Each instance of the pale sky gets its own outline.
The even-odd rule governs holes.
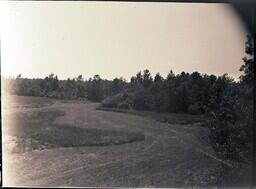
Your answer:
[[[242,26],[237,16],[228,5],[222,4],[152,3],[102,2],[32,2],[0,2],[1,36],[1,73],[6,76],[22,74],[23,77],[33,78],[44,77],[52,72],[58,75],[60,79],[72,78],[82,74],[86,79],[98,73],[103,78],[111,79],[122,76],[128,80],[140,70],[149,69],[153,75],[158,71],[164,77],[171,69],[176,73],[197,71],[203,73],[220,75],[226,73],[236,78],[240,75],[239,68],[242,63],[241,59],[244,55],[244,44],[246,37],[246,31]]]

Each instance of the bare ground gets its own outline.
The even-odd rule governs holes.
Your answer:
[[[217,174],[216,169],[220,163],[214,158],[214,153],[210,146],[202,138],[207,135],[207,129],[194,124],[173,124],[157,121],[149,116],[140,116],[125,113],[97,110],[98,104],[78,101],[60,101],[31,97],[15,97],[4,101],[3,111],[3,148],[4,152],[3,159],[3,185],[8,186],[75,186],[108,187],[177,187],[210,186],[216,185]],[[95,146],[95,141],[102,141]],[[62,145],[66,140],[68,145]]]

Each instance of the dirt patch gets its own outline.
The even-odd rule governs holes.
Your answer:
[[[42,143],[41,141],[36,140],[32,138],[22,138],[14,136],[5,136],[4,143],[5,146],[7,151],[5,152],[8,153],[21,153],[30,151],[35,150],[41,150],[45,149],[59,147],[53,144],[47,143],[46,142]]]

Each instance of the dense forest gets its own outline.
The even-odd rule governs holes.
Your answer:
[[[128,81],[122,78],[116,78],[112,80],[102,79],[98,74],[86,80],[80,75],[76,78],[64,80],[59,80],[57,75],[51,74],[43,79],[32,79],[22,78],[21,74],[14,78],[1,78],[4,86],[4,90],[11,94],[19,95],[47,97],[59,99],[73,99],[88,100],[96,102],[101,102],[101,106],[109,108],[143,110],[175,113],[204,114],[208,118],[207,125],[210,131],[209,138],[211,144],[219,157],[227,161],[238,162],[248,162],[249,152],[250,154],[252,116],[253,106],[253,61],[254,42],[249,35],[245,45],[245,55],[240,69],[241,73],[240,80],[236,81],[227,74],[220,76],[201,74],[197,72],[189,73],[181,72],[180,74],[176,74],[171,70],[165,79],[158,72],[154,77],[147,69],[142,72],[139,72]]]

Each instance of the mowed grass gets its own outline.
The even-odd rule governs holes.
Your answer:
[[[127,187],[171,187],[194,186],[208,186],[216,182],[215,168],[220,163],[206,154],[214,154],[210,146],[200,137],[207,134],[207,129],[193,124],[186,125],[162,123],[165,121],[156,121],[162,113],[140,112],[134,115],[109,111],[100,111],[95,109],[99,104],[87,102],[74,101],[65,101],[54,100],[51,104],[37,108],[33,105],[37,100],[41,102],[48,99],[43,99],[31,97],[21,98],[17,97],[16,102],[25,108],[8,106],[3,112],[4,121],[3,125],[4,131],[3,136],[10,136],[8,140],[4,140],[4,148],[9,145],[10,153],[5,153],[6,164],[5,173],[10,172],[15,173],[9,184],[19,186],[91,186],[114,187],[118,186]],[[180,122],[195,123],[198,116],[184,115],[172,114],[168,119],[172,116],[176,123]],[[30,98],[32,102],[24,105]],[[32,104],[32,109],[27,105]],[[8,108],[12,110],[8,113]]]
[[[106,130],[94,128],[81,128],[74,125],[62,124],[55,123],[56,119],[61,116],[65,116],[65,110],[59,107],[51,106],[53,104],[53,100],[49,100],[45,98],[23,97],[16,97],[14,103],[10,103],[4,113],[12,109],[19,109],[20,106],[31,111],[15,111],[10,114],[5,116],[4,126],[5,128],[5,134],[11,137],[13,141],[11,142],[15,152],[21,152],[30,150],[50,148],[85,146],[95,146],[118,145],[137,141],[141,141],[145,139],[143,133],[112,130]],[[45,107],[47,103],[48,107],[43,109],[34,107]],[[11,107],[14,104],[16,106]],[[31,99],[31,102],[28,100]]]
[[[135,141],[144,140],[144,134],[115,131],[95,129],[84,129],[77,127],[63,126],[53,125],[47,128],[43,128],[38,132],[35,133],[30,137],[39,141],[47,142],[56,146],[66,147],[85,146],[98,146],[115,145],[133,142]]]

